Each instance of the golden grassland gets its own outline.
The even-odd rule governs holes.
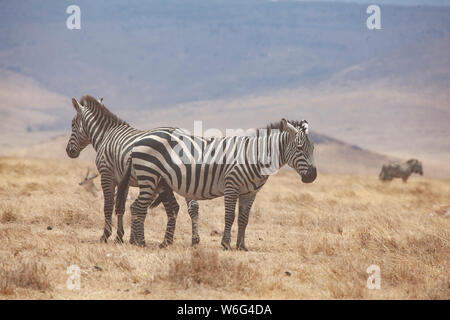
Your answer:
[[[450,299],[450,219],[448,212],[450,197],[450,181],[413,177],[405,184],[400,181],[384,184],[374,176],[360,176],[320,174],[312,185],[302,184],[296,173],[286,170],[274,175],[258,195],[250,216],[246,240],[250,252],[222,251],[220,242],[224,221],[223,198],[200,202],[200,245],[195,249],[190,247],[191,225],[183,198],[178,197],[180,208],[174,245],[165,249],[157,248],[165,232],[166,216],[162,208],[149,211],[145,225],[147,247],[141,248],[127,244],[117,245],[111,240],[106,244],[98,243],[103,229],[102,196],[95,198],[78,184],[91,163],[67,160],[44,160],[13,158],[0,158],[0,299],[261,299],[419,299]],[[366,286],[367,277],[366,268],[373,264],[379,265],[381,270],[381,290],[369,290]],[[67,267],[77,264],[81,270],[81,290],[68,290],[66,283],[68,278]],[[127,239],[129,235],[129,211],[128,207],[124,220]],[[232,235],[235,243],[237,227],[236,220]],[[131,198],[136,197],[137,189],[131,189]]]

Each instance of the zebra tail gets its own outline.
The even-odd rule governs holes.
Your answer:
[[[127,197],[129,181],[131,174],[132,165],[131,162],[131,156],[127,162],[127,168],[125,173],[123,177],[118,186],[116,200],[116,208],[124,208],[125,206],[126,201]]]

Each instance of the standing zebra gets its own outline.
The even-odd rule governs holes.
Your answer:
[[[416,159],[410,159],[404,163],[394,163],[384,164],[378,178],[382,181],[391,181],[395,178],[402,178],[403,182],[407,182],[409,176],[413,173],[417,173],[423,176],[423,170],[422,163]]]
[[[127,161],[134,143],[142,137],[147,135],[152,131],[142,131],[135,129],[112,113],[100,102],[91,96],[86,95],[79,101],[72,99],[73,106],[76,110],[76,114],[72,121],[72,132],[66,148],[66,152],[70,158],[77,158],[82,150],[91,143],[96,151],[96,165],[101,177],[101,185],[104,195],[104,209],[105,221],[104,232],[100,240],[105,243],[112,232],[112,214],[114,206],[114,200],[115,188],[122,179]],[[171,189],[162,184],[157,190],[161,191],[160,199],[153,207],[163,202],[168,218],[165,236],[160,248],[172,243],[179,206]],[[194,200],[185,199],[188,205],[188,211],[192,221],[192,244],[196,245],[199,241],[198,228],[198,203]],[[117,233],[115,241],[121,243],[124,234],[123,223],[123,215],[125,211],[125,200],[119,206],[116,202],[117,226]],[[128,192],[128,187],[121,191],[125,198]]]
[[[225,226],[221,245],[226,249],[230,249],[231,228],[235,218],[236,201],[239,199],[238,231],[236,248],[242,250],[247,250],[245,243],[245,232],[251,207],[257,193],[266,182],[270,174],[286,164],[295,169],[305,183],[313,182],[317,174],[313,156],[313,146],[308,136],[308,124],[306,120],[291,122],[283,119],[278,123],[268,126],[266,135],[214,138],[206,139],[191,135],[181,129],[164,128],[150,132],[140,137],[133,145],[124,178],[118,188],[118,203],[124,201],[123,191],[128,187],[129,180],[138,184],[140,190],[137,198],[131,206],[132,222],[130,237],[130,243],[145,245],[144,230],[144,222],[148,207],[157,196],[158,186],[162,181],[175,192],[187,198],[201,200],[224,196],[225,206]]]

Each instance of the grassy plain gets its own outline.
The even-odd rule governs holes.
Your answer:
[[[261,299],[450,299],[450,181],[413,177],[405,184],[400,181],[381,183],[376,176],[320,174],[312,185],[302,184],[297,174],[287,169],[273,176],[258,195],[250,215],[246,241],[249,252],[222,251],[220,242],[224,221],[223,198],[200,202],[200,245],[195,249],[190,247],[191,225],[183,198],[177,197],[181,207],[173,246],[165,249],[157,248],[164,235],[166,216],[162,207],[149,211],[145,225],[147,247],[141,248],[127,244],[119,245],[113,243],[113,236],[107,244],[98,243],[103,229],[103,201],[101,196],[95,198],[78,184],[88,168],[94,169],[91,162],[16,158],[0,158],[0,299]],[[371,264],[379,265],[381,272],[381,290],[370,290],[365,286],[369,275],[366,271]],[[71,265],[78,265],[81,271],[81,289],[69,290],[66,284],[68,278],[67,269]],[[129,201],[125,218],[126,240],[129,236]],[[231,241],[236,242],[237,221],[235,221]],[[131,199],[137,195],[137,189],[131,189]]]

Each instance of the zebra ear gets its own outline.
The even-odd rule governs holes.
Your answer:
[[[286,131],[290,133],[291,134],[295,135],[298,131],[298,130],[285,119],[283,118],[281,121],[283,129],[283,131]]]
[[[74,98],[72,98],[72,102],[73,106],[77,113],[81,113],[81,106],[78,101]]]
[[[303,122],[302,120],[302,124],[301,127],[303,131],[307,134],[309,133],[309,128],[308,123],[305,119]]]

